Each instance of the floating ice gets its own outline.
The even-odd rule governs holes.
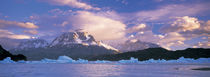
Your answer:
[[[16,63],[12,60],[10,59],[12,58],[8,57],[6,58],[2,61],[0,61],[0,63]]]
[[[3,59],[5,60],[0,61],[0,63],[27,63],[31,64],[42,63],[121,63],[119,64],[124,63],[210,63],[210,58],[200,58],[195,60],[195,59],[186,58],[182,57],[176,60],[167,60],[161,59],[163,60],[157,60],[151,59],[144,61],[138,61],[138,59],[136,58],[131,57],[130,60],[126,60],[114,61],[96,60],[98,61],[90,61],[82,59],[74,60],[71,58],[67,56],[60,56],[57,60],[49,59],[43,59],[40,61],[22,61],[14,62],[13,59],[12,61],[10,57]]]
[[[113,63],[111,61],[99,60],[95,61],[92,62],[96,63]]]
[[[138,63],[139,62],[138,59],[131,57],[130,60],[123,60],[117,61],[120,63]]]

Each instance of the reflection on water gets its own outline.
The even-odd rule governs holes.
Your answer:
[[[0,77],[209,77],[210,75],[210,71],[204,71],[190,70],[193,68],[210,67],[210,64],[0,64]]]
[[[80,68],[79,66],[77,70],[80,74],[85,75],[89,77],[97,76],[101,76],[105,77],[110,76],[120,76],[121,71],[123,70],[121,66],[106,64],[96,64],[94,65],[81,65]]]

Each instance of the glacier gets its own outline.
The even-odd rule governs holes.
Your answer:
[[[97,63],[95,64],[100,63],[119,63],[117,64],[121,63],[119,64],[132,63],[136,63],[140,64],[145,63],[210,63],[210,58],[200,58],[195,60],[195,59],[186,58],[182,57],[176,60],[167,60],[161,59],[163,60],[157,60],[151,59],[144,61],[138,61],[138,59],[136,58],[131,57],[130,60],[126,60],[112,61],[100,60],[94,61],[90,61],[82,59],[74,60],[71,58],[67,56],[59,56],[57,60],[49,59],[46,58],[39,61],[23,61],[23,60],[15,62],[16,61],[11,60],[11,58],[9,57],[5,58],[4,60],[0,61],[0,63],[25,63],[29,64],[44,63],[79,63],[84,64],[93,63],[91,64]]]

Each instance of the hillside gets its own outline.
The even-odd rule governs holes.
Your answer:
[[[196,59],[201,58],[210,58],[210,49],[196,48],[189,48],[184,50],[170,51],[163,48],[150,48],[148,49],[135,51],[131,51],[123,53],[117,54],[106,55],[96,56],[89,58],[87,59],[90,60],[107,60],[114,61],[123,60],[127,60],[131,58],[131,57],[138,58],[139,61],[143,61],[151,59],[155,59],[155,60],[159,59],[172,60],[176,60],[180,58],[180,57]]]

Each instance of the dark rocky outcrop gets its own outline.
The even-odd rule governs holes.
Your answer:
[[[15,55],[11,54],[10,52],[6,50],[0,45],[0,60],[2,60],[6,58],[7,57],[12,57],[10,58],[14,61],[22,60],[26,60],[26,57],[25,56],[21,54]]]

